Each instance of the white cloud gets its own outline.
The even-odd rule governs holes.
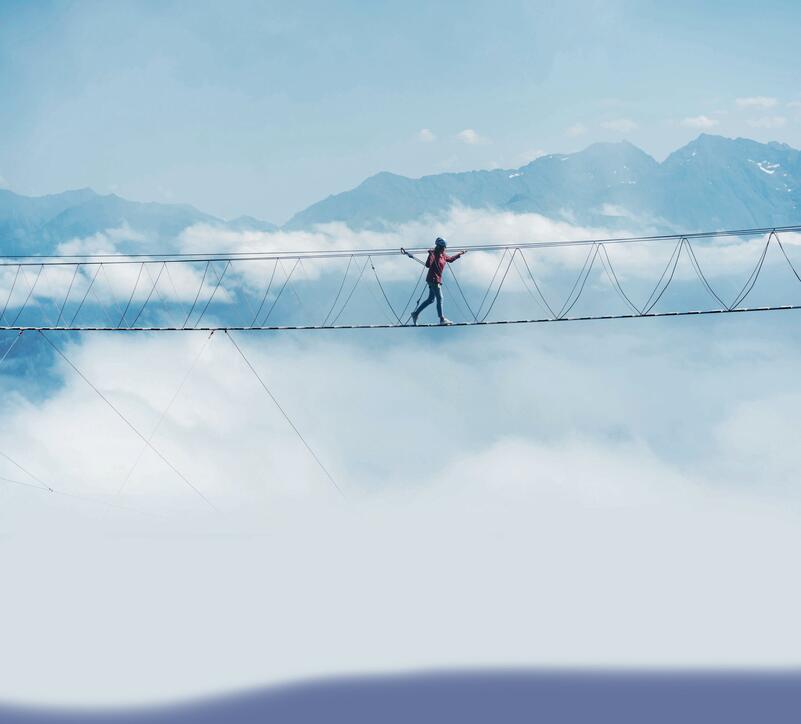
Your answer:
[[[750,119],[747,121],[748,125],[754,128],[769,129],[774,129],[783,127],[786,125],[787,119],[782,116],[766,116],[754,119]]]
[[[349,493],[345,501],[337,497],[223,335],[215,335],[153,442],[228,513],[220,521],[206,518],[192,493],[151,454],[144,455],[122,502],[167,516],[153,521],[22,488],[2,487],[3,613],[16,624],[5,629],[0,659],[0,700],[99,702],[188,696],[316,675],[473,665],[763,666],[799,664],[801,633],[795,623],[801,595],[798,577],[790,576],[801,541],[796,471],[801,460],[791,432],[799,400],[798,355],[783,331],[762,327],[759,340],[739,326],[714,335],[704,321],[636,328],[607,325],[511,331],[491,328],[430,343],[412,334],[379,344],[343,336],[240,336],[240,342],[288,412]],[[12,450],[41,477],[72,492],[112,497],[142,444],[66,366],[58,364],[65,385],[29,402],[19,384],[4,399],[0,421],[4,451]],[[204,336],[87,337],[66,347],[75,361],[141,429],[151,430],[205,338]],[[437,406],[431,413],[431,370],[437,370]],[[740,380],[758,377],[762,383],[744,390]],[[692,459],[678,453],[684,442],[693,447]],[[431,435],[443,444],[432,460]],[[203,631],[203,656],[197,656],[198,629]],[[47,641],[45,657],[30,641]]]
[[[581,123],[577,123],[572,125],[566,129],[565,134],[570,137],[578,137],[586,134],[588,131],[587,127]]]
[[[56,253],[63,255],[87,255],[116,253],[121,245],[127,242],[136,242],[140,243],[148,241],[147,236],[131,228],[125,221],[121,226],[107,229],[87,237],[77,237],[61,243],[56,247]]]
[[[791,101],[787,103],[787,107],[790,108],[797,109],[801,109],[801,100],[794,100],[796,101]]]
[[[700,129],[709,129],[718,125],[719,121],[704,115],[697,116],[684,118],[681,122],[681,125],[691,128]]]
[[[427,128],[423,128],[418,132],[417,137],[419,141],[426,143],[430,143],[436,141],[436,136],[431,130]]]
[[[604,203],[601,207],[601,214],[605,216],[616,217],[627,217],[631,215],[623,206],[614,204]]]
[[[487,143],[490,140],[480,135],[473,129],[468,129],[461,130],[456,136],[456,138],[463,143],[470,145],[475,145]]]
[[[739,108],[748,109],[768,109],[776,106],[778,102],[776,98],[763,96],[754,96],[752,97],[742,97],[736,99],[736,104]]]
[[[0,375],[0,447],[60,490],[94,496],[165,516],[153,521],[24,488],[0,484],[0,553],[4,559],[4,615],[15,621],[0,646],[0,699],[97,701],[190,695],[323,674],[474,665],[759,665],[799,663],[801,633],[794,624],[801,599],[798,577],[787,576],[801,542],[797,471],[801,456],[791,434],[801,392],[799,356],[785,327],[772,332],[768,317],[759,329],[729,325],[723,335],[706,319],[609,324],[451,330],[434,343],[411,330],[380,333],[241,334],[238,339],[287,412],[347,492],[341,501],[224,336],[216,333],[154,437],[154,444],[226,513],[221,521],[208,520],[201,500],[147,450],[120,499],[114,496],[143,444],[65,364],[48,371],[64,384],[33,395],[21,380]],[[420,220],[387,232],[353,231],[337,223],[302,232],[228,232],[199,224],[180,239],[183,250],[332,249],[426,244],[439,234],[456,244],[519,242],[607,236],[603,229],[579,228],[539,217],[456,207],[446,218]],[[60,343],[83,371],[147,435],[153,430],[207,336],[90,336]],[[638,277],[658,278],[672,247],[656,242],[650,249],[617,244],[608,251],[628,291]],[[739,241],[695,250],[702,268],[735,270],[743,281],[759,256],[761,239]],[[559,271],[581,267],[584,250],[554,247],[527,256],[547,295],[563,300]],[[474,252],[457,263],[468,296],[493,276],[500,255]],[[383,278],[412,283],[419,267],[399,255],[375,258]],[[230,272],[241,288],[263,289],[265,268]],[[530,314],[533,303],[513,269],[506,283]],[[801,237],[782,236],[790,254],[796,255]],[[203,625],[205,656],[196,656],[197,630]],[[687,258],[675,278],[695,279]],[[29,644],[32,639],[49,641],[47,657]],[[0,459],[0,477],[20,474]],[[54,588],[62,592],[58,606],[48,606]],[[432,374],[436,377],[436,406],[431,410]],[[309,275],[330,273],[309,264]],[[701,592],[687,606],[687,590]],[[457,301],[448,289],[446,310]],[[440,452],[430,457],[432,435]],[[19,344],[42,344],[34,335]],[[744,389],[742,378],[761,381]]]
[[[628,133],[632,132],[638,128],[638,124],[630,119],[623,118],[605,121],[601,125],[606,129],[621,133]]]
[[[517,157],[515,162],[519,165],[525,165],[547,154],[543,149],[537,148],[520,153]]]

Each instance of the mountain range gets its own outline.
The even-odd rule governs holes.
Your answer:
[[[788,225],[801,222],[801,152],[786,145],[703,134],[660,163],[631,143],[597,143],[577,153],[545,155],[518,169],[493,170],[440,174],[414,179],[388,173],[373,175],[353,190],[331,196],[298,213],[286,226],[291,229],[339,220],[357,228],[400,222],[427,215],[438,215],[456,203],[467,207],[490,208],[515,212],[531,212],[580,224],[634,229],[645,226],[666,231],[688,231],[741,227]]]
[[[48,253],[61,243],[74,239],[82,239],[113,229],[129,229],[129,238],[122,237],[121,249],[138,247],[143,239],[160,244],[160,248],[170,245],[183,229],[198,223],[203,223],[233,230],[248,230],[271,231],[278,229],[276,225],[247,216],[226,221],[202,212],[190,205],[130,201],[113,194],[100,195],[88,188],[38,197],[25,196],[0,188],[0,251],[5,254]]]
[[[332,195],[296,214],[283,228],[291,230],[340,221],[354,228],[379,228],[428,216],[441,216],[455,205],[517,212],[535,212],[554,219],[611,229],[685,231],[789,225],[801,223],[801,152],[787,145],[703,134],[660,163],[630,143],[596,143],[577,153],[545,155],[518,169],[500,169],[431,175],[416,179],[385,172],[374,175],[352,190]],[[249,216],[225,221],[187,205],[133,202],[114,195],[100,195],[88,188],[40,197],[23,196],[8,190],[0,190],[0,251],[5,254],[47,252],[66,240],[88,237],[114,228],[130,228],[132,237],[168,245],[184,228],[201,222],[227,229],[272,231],[279,227]]]

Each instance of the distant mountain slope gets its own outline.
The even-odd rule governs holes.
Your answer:
[[[535,213],[579,224],[636,231],[690,231],[742,227],[801,224],[801,152],[786,145],[702,135],[660,163],[628,142],[595,144],[578,153],[544,156],[519,169],[440,174],[413,179],[390,173],[378,173],[350,191],[330,196],[297,214],[284,228],[299,229],[338,220],[354,228],[373,228],[445,213],[454,205]],[[100,195],[88,188],[40,197],[28,197],[0,189],[0,254],[48,252],[64,242],[122,228],[131,230],[131,240],[121,242],[121,250],[169,249],[182,230],[198,222],[236,231],[273,231],[277,226],[245,215],[227,222],[187,205],[133,202],[114,195]]]
[[[628,142],[595,144],[578,153],[544,156],[518,169],[441,174],[414,179],[387,173],[376,174],[351,191],[333,195],[305,209],[292,218],[285,228],[301,228],[339,220],[355,228],[372,227],[443,213],[453,205],[538,213],[583,224],[630,228],[645,224],[660,229],[685,230],[791,224],[801,222],[801,152],[779,143],[762,144],[746,139],[731,139],[704,134],[660,163]]]
[[[194,224],[204,223],[237,230],[253,230],[270,231],[276,229],[275,225],[249,217],[243,217],[227,222],[202,212],[189,205],[133,202],[114,195],[98,195],[89,188],[40,197],[26,197],[7,190],[0,190],[0,253],[46,252],[63,242],[78,238],[84,238],[112,229],[128,227],[140,238],[160,243],[160,247],[172,240],[184,229]]]

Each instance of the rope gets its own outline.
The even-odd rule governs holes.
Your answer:
[[[780,249],[797,280],[801,283],[801,277],[797,271],[795,267],[791,261],[787,253],[781,240],[774,230],[773,233],[775,237]]]
[[[204,284],[211,262],[207,261],[205,266],[203,275],[195,297],[192,305],[185,319],[183,327],[187,327],[188,322],[194,310],[198,300]]]
[[[0,450],[0,456],[5,459],[37,483],[36,485],[22,481],[14,480],[0,476],[0,481],[36,489],[69,498],[90,502],[147,516],[154,517],[151,513],[147,513],[130,507],[116,504],[86,496],[69,493],[55,489],[7,454]],[[22,336],[22,331],[20,333],[0,360],[0,364],[5,360],[8,354]]]
[[[0,457],[2,457],[8,461],[25,474],[38,483],[38,486],[30,486],[33,487],[38,487],[49,492],[55,492],[53,488],[28,470],[19,463],[4,452],[0,451]]]
[[[642,312],[647,313],[657,304],[672,281],[676,270],[683,246],[684,239],[680,239],[670,256],[663,272],[645,304]],[[672,263],[673,265],[668,279],[657,296],[657,291]]]
[[[167,266],[167,262],[165,261],[160,269],[159,273],[156,277],[155,282],[149,266],[146,267],[146,273],[153,286],[153,292],[161,304],[166,305],[170,304],[171,300],[158,288],[158,283],[160,280],[160,275],[165,272],[167,272],[167,276],[177,297],[177,290],[170,276]]]
[[[516,248],[510,256],[509,262],[499,284],[494,297],[483,317],[481,317],[481,321],[485,321],[494,306],[494,305],[497,300],[503,285],[513,262],[518,251]]]
[[[727,308],[730,308],[716,293],[706,278],[695,255],[694,250],[689,242],[685,237],[685,245],[690,256],[691,262],[697,275],[709,293],[722,305]]]
[[[37,490],[47,490],[38,485],[14,479],[4,477],[0,477],[0,482],[18,485],[36,489]],[[51,490],[47,492],[52,492]]]
[[[39,269],[36,276],[33,284],[29,290],[21,308],[18,311],[12,323],[15,325],[24,310],[34,291],[41,275],[42,274],[43,266],[40,265]]]
[[[245,326],[237,325],[193,327],[178,327],[156,326],[149,327],[83,326],[78,327],[28,326],[0,326],[0,331],[47,332],[206,332],[218,331],[239,332],[251,331],[256,332],[306,331],[319,330],[364,330],[387,329],[412,329],[408,324],[363,324],[321,325],[285,325]],[[752,307],[722,308],[676,311],[621,314],[587,315],[567,317],[522,318],[518,319],[455,322],[451,325],[427,324],[418,324],[420,328],[452,326],[453,327],[479,327],[508,325],[537,324],[549,322],[568,322],[618,320],[692,316],[718,314],[797,310],[801,308],[800,304]]]
[[[118,312],[122,313],[122,308],[115,297],[114,293],[109,276],[109,272],[105,269],[103,264],[101,264],[100,269],[103,273],[103,277],[109,297],[112,303],[116,308]],[[177,297],[177,290],[176,295]]]
[[[135,326],[150,300],[156,288],[167,263],[163,263],[152,285],[151,289],[146,298],[142,306],[133,321],[129,326]],[[149,271],[148,276],[150,277]]]
[[[6,359],[12,350],[20,340],[24,332],[20,331],[14,338],[9,346],[0,358],[0,365]]]
[[[591,247],[583,267],[575,281],[572,289],[559,314],[559,318],[564,317],[574,307],[581,295],[598,253],[598,248],[596,244],[595,246]],[[578,292],[572,302],[567,306],[574,293],[578,288]]]
[[[283,293],[293,274],[299,263],[299,260],[296,260],[294,265],[284,281],[280,289],[268,311],[261,324],[264,325],[269,318],[272,312]]]
[[[423,269],[420,274],[405,305],[401,314],[401,318],[403,319],[406,317],[406,313],[413,299],[420,284],[420,281],[424,278],[425,274],[425,269]],[[422,298],[422,292],[418,299],[417,306],[419,303]]]
[[[238,344],[230,332],[226,330],[226,336],[232,343],[248,367],[253,373],[257,380],[281,413],[284,418],[301,441],[306,449],[323,472],[339,493],[344,494],[334,478],[308,443],[292,420],[280,404],[276,398]]]
[[[59,496],[104,506],[153,518],[163,517],[152,513],[92,497],[62,491],[50,488],[46,488],[22,481],[0,477],[0,482],[22,486],[43,492],[47,492]]]
[[[142,457],[158,431],[166,416],[182,390],[195,368],[215,332],[211,332],[199,350],[167,405],[162,412],[157,422],[149,434],[146,444],[142,446],[136,459],[128,471],[116,494],[120,496],[140,462]]]
[[[92,289],[101,269],[103,268],[102,263],[96,270],[84,294],[78,307],[72,317],[70,322],[70,326],[74,325],[75,321],[83,306],[88,295],[90,290]]]
[[[159,450],[131,423],[128,419],[85,375],[41,330],[41,336],[53,349],[115,413],[171,470],[211,508],[216,512],[220,512],[203,493]]]
[[[600,248],[601,254],[600,258],[605,271],[610,282],[619,294],[625,303],[635,312],[640,313],[641,311],[630,299],[625,293],[614,270],[612,263],[605,246],[601,243]]]
[[[490,282],[485,292],[476,314],[480,316],[485,302],[491,290],[495,280],[498,274],[508,252],[508,249],[504,249],[498,264]]]
[[[202,319],[214,298],[232,262],[228,261],[217,281],[212,293],[206,303],[194,326],[197,327]]]
[[[525,266],[531,280],[542,302],[553,318],[557,316],[551,307],[539,286],[530,268],[524,253],[521,249],[519,254]],[[528,287],[524,282],[524,285],[529,292],[531,295],[531,293]]]
[[[167,276],[171,286],[176,299],[177,300],[180,296],[176,285],[169,269],[169,263],[165,263],[165,269],[167,273]]]
[[[354,257],[351,255],[348,259],[348,263],[344,275],[337,291],[337,293],[331,306],[322,323],[322,327],[326,325],[330,317],[333,312],[340,297],[349,273]]]
[[[21,266],[17,265],[16,272],[14,276],[9,294],[3,307],[2,312],[0,312],[0,321],[4,320],[6,311],[11,299],[21,270]]]
[[[46,483],[40,479],[4,452],[0,451],[0,456],[8,461],[39,484],[35,486],[18,481],[12,481],[5,479],[8,482],[17,482],[22,485],[30,485],[30,487],[39,487],[53,493],[53,489]],[[8,355],[24,335],[21,331],[8,347],[0,360],[0,364],[5,361]]]
[[[773,236],[773,232],[771,232],[759,258],[758,262],[742,289],[733,302],[729,307],[737,307],[748,296],[753,289],[759,276]]]
[[[124,322],[125,317],[131,304],[138,286],[144,267],[144,261],[140,265],[139,272],[136,279],[135,284],[133,288],[127,303],[125,307],[119,322],[120,327]]]
[[[333,320],[330,326],[334,326],[344,311],[351,299],[356,289],[362,278],[364,272],[366,268],[369,258],[367,259],[363,265],[357,278],[339,312]]]
[[[238,304],[240,299],[244,299],[251,314],[255,315],[256,311],[251,301],[250,296],[247,292],[244,280],[243,281],[239,288],[234,290],[235,296]],[[233,268],[233,261],[231,265]]]
[[[372,260],[372,257],[368,257],[368,259],[376,280],[388,307],[399,324],[402,324],[401,319],[395,311],[395,310],[389,299],[379,278],[374,264]]]
[[[278,264],[278,260],[274,260],[273,269],[260,304],[254,316],[250,326],[254,326],[256,323],[268,296],[274,279]]]
[[[59,325],[65,308],[67,303],[76,277],[80,268],[80,264],[76,265],[76,266],[73,274],[66,294],[63,302],[59,311],[55,326]]]
[[[458,290],[468,310],[474,321],[477,321],[477,315],[473,311],[463,291],[453,268],[451,264],[446,264],[446,269],[449,271],[455,282]]]
[[[80,259],[83,265],[108,264],[138,264],[142,258],[145,263],[160,263],[168,258],[172,263],[187,263],[241,261],[261,261],[279,258],[288,259],[308,258],[314,259],[356,256],[395,255],[398,249],[380,248],[365,249],[309,250],[246,252],[141,253],[137,254],[121,253],[97,254],[47,254],[3,255],[6,260],[20,259],[33,261],[0,261],[0,267],[6,266],[71,265],[78,263],[72,259]],[[676,234],[565,240],[551,240],[512,244],[482,244],[463,247],[467,250],[484,251],[575,246],[592,246],[598,244],[621,244],[655,241],[674,241],[680,239],[700,239],[765,235],[771,232],[801,232],[801,224],[779,227],[768,227]],[[417,247],[407,250],[411,253],[425,253],[427,247]],[[50,259],[57,261],[40,261]]]
[[[104,305],[100,299],[96,288],[92,288],[91,292],[94,299],[98,307],[103,310],[103,312],[110,325],[113,325],[114,323],[110,313],[106,305]]]

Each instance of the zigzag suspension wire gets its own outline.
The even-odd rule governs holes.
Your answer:
[[[309,329],[376,329],[402,326],[425,272],[415,278],[408,300],[399,314],[392,299],[396,292],[382,280],[377,259],[399,253],[389,249],[293,251],[289,252],[250,252],[214,255],[172,254],[29,257],[13,262],[0,260],[0,268],[15,266],[13,277],[9,273],[0,314],[0,330],[91,331],[108,330],[151,331],[234,329],[270,330]],[[455,264],[446,266],[457,292],[449,298],[462,314],[457,326],[661,316],[654,311],[675,280],[680,258],[685,252],[697,279],[715,305],[715,309],[675,310],[681,314],[741,311],[765,269],[770,246],[775,243],[797,283],[801,277],[779,232],[801,233],[801,226],[678,235],[469,246],[464,249],[498,255],[497,262],[476,306],[469,299],[476,292],[460,283]],[[700,258],[692,241],[729,237],[748,238],[766,234],[755,263],[729,304],[700,262],[708,263],[710,248]],[[619,244],[661,243],[675,241],[670,257],[644,303],[638,305],[619,274],[610,247]],[[325,272],[324,267],[309,275],[304,262],[347,258],[347,265],[329,307],[320,311],[319,323],[304,322],[307,317],[318,314],[306,305],[319,299],[319,295],[301,295],[292,282],[298,269],[304,270],[304,291]],[[558,306],[547,298],[529,263],[525,251],[534,249],[557,256],[558,280],[562,280],[578,260],[565,254],[578,247],[588,247],[566,296]],[[513,265],[525,292],[548,312],[547,318],[489,318],[501,297],[516,299],[520,289],[506,291],[508,277]],[[610,288],[621,300],[632,314],[570,314],[588,289]],[[148,316],[168,317],[181,309],[180,295],[170,270],[171,264],[186,265],[197,286],[182,326],[149,323]],[[369,263],[377,289],[368,284],[369,295],[359,299],[356,314],[369,315],[383,309],[389,313],[391,322],[355,321],[349,324],[339,323],[361,285]],[[135,275],[123,275],[134,282],[123,291],[125,306],[118,305],[113,286],[120,288],[120,278],[112,285],[107,273],[104,278],[108,293],[98,294],[97,278],[109,266],[138,266]],[[263,293],[253,304],[244,275],[247,263],[272,263]],[[72,266],[66,291],[50,291],[47,284],[67,282],[63,275],[45,273],[53,266]],[[230,322],[228,311],[237,309],[239,304],[250,308],[249,325]],[[289,289],[294,295],[293,304],[281,309],[281,318],[273,321],[278,305]],[[216,300],[221,320],[212,325],[204,324],[204,318]],[[79,301],[71,316],[68,310],[80,281],[87,280]],[[285,276],[276,294],[272,292],[280,265]],[[99,314],[110,318],[107,325],[87,321]],[[159,287],[164,275],[169,277],[172,293]],[[19,293],[19,278],[26,278],[28,291]],[[48,303],[58,312],[54,322],[49,320]],[[358,257],[365,258],[353,279],[353,269]],[[35,267],[35,278],[27,280],[26,267]],[[118,319],[115,325],[109,315],[116,305]],[[476,264],[469,268],[471,281],[476,279]],[[147,293],[141,288],[144,279],[151,281]],[[402,252],[421,263],[413,250]],[[144,298],[130,313],[141,290]],[[726,246],[713,246],[710,251],[725,250]],[[160,265],[151,275],[150,264]],[[287,272],[283,261],[293,262]],[[794,308],[790,303],[775,308]],[[371,295],[375,304],[365,304]]]

